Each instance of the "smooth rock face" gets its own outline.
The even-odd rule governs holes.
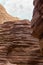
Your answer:
[[[40,55],[40,50],[39,43],[38,39],[34,38],[31,34],[32,32],[31,27],[31,23],[27,20],[18,20],[20,21],[15,22],[17,21],[11,21],[13,22],[8,21],[10,22],[5,22],[5,23],[0,25],[0,63],[3,63],[6,65],[7,64],[8,65],[7,61],[9,61],[9,65],[11,62],[11,64],[24,65],[33,65],[31,64],[36,65],[34,64],[39,65],[40,65],[41,62],[42,64],[43,65],[42,61],[43,63],[43,59]],[[1,65],[2,64],[0,64],[0,65]]]
[[[0,6],[0,24],[1,24],[7,21],[12,21],[19,20],[19,18],[17,17],[13,17],[6,12],[5,8],[1,5]]]
[[[32,24],[33,33],[31,34],[35,37],[40,39],[43,38],[43,0],[34,0],[34,3],[33,3],[35,7],[34,8],[33,15],[32,22],[31,26]]]

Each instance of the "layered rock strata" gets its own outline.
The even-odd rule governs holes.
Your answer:
[[[32,32],[31,27],[31,23],[27,20],[21,20],[19,21],[15,22],[17,21],[13,22],[5,22],[5,23],[0,25],[0,63],[5,63],[4,64],[4,65],[8,63],[5,62],[8,61],[13,64],[22,65],[33,65],[31,64],[36,65],[34,64],[39,65],[41,65],[39,64],[43,65],[43,59],[40,55],[40,48],[38,39],[34,38],[31,34]],[[0,64],[0,65],[1,65],[2,64]]]

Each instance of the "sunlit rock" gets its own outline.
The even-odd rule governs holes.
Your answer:
[[[0,6],[0,24],[1,24],[7,21],[12,21],[19,20],[19,18],[18,17],[14,17],[8,14],[5,9],[1,4]]]

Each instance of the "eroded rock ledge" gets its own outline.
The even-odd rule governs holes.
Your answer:
[[[43,62],[42,56],[41,58],[40,54],[40,50],[39,43],[38,39],[34,38],[31,34],[32,32],[31,27],[31,23],[27,20],[21,20],[19,21],[15,22],[17,21],[13,22],[14,21],[10,22],[11,21],[7,22],[3,23],[5,24],[0,25],[0,64],[2,62],[3,63],[8,60],[10,63],[18,64],[23,65],[24,64],[26,65],[31,64],[29,65],[34,64],[35,65],[36,62],[36,65],[41,63],[43,65],[42,61]]]

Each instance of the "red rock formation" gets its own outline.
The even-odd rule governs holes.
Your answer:
[[[41,63],[39,62],[42,61],[41,64],[43,62],[42,58],[40,56],[40,49],[38,41],[39,43],[39,41],[31,35],[32,32],[31,27],[31,23],[27,20],[21,20],[19,21],[15,22],[17,21],[11,22],[5,22],[4,24],[0,25],[0,62],[6,61],[6,60],[12,63],[14,63],[20,65],[24,65],[22,64],[27,65],[31,65],[31,64],[35,65],[36,63],[36,65]],[[39,60],[38,61],[38,59],[39,59]],[[1,61],[2,60],[4,61]]]
[[[1,24],[7,21],[10,21],[21,20],[17,17],[13,17],[6,12],[5,8],[1,5],[0,6],[0,24]]]
[[[8,21],[2,24],[0,24],[0,65],[3,64],[1,63],[8,64],[6,62],[8,61],[13,64],[22,65],[43,65],[43,57],[41,57],[40,48],[39,44],[39,40],[33,37],[32,34],[31,24],[28,20],[20,20],[16,21]],[[39,19],[36,18],[39,17],[38,15],[37,17],[36,16],[34,20],[33,18],[34,22],[31,22],[33,23],[32,26],[34,28],[33,24],[37,22],[35,21]],[[35,0],[34,2],[36,8],[36,5],[39,1],[40,0]],[[42,40],[41,43],[43,42]],[[34,30],[36,30],[35,28]],[[41,0],[41,1],[42,1],[43,0]],[[37,3],[37,1],[38,1],[38,2]],[[36,12],[36,14],[37,14],[37,13]],[[34,14],[33,13],[33,15],[34,15]]]
[[[39,38],[40,48],[42,54],[43,56],[43,0],[34,0],[34,3],[33,3],[35,7],[34,8],[32,21],[32,27],[33,31],[32,35],[37,38]]]
[[[35,5],[34,9],[33,14],[32,22],[33,34],[32,34],[34,37],[41,38],[43,37],[43,0],[34,0],[34,7]]]

